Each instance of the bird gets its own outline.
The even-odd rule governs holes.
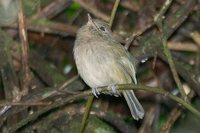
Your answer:
[[[88,22],[79,29],[77,33],[73,50],[75,63],[80,76],[87,85],[92,88],[93,93],[96,97],[99,93],[97,90],[98,87],[103,87],[107,86],[112,88],[114,93],[118,84],[129,84],[133,83],[137,84],[136,75],[136,59],[113,37],[112,32],[108,24],[104,21],[97,19],[93,19],[88,13]],[[123,90],[122,93],[127,103],[131,113],[132,117],[136,120],[142,119],[144,116],[144,110],[142,106],[135,95],[133,90]]]

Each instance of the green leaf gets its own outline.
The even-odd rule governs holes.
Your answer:
[[[80,8],[80,5],[77,3],[74,2],[67,8],[66,13],[68,17],[70,17],[74,16]]]

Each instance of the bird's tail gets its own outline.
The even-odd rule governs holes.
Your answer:
[[[142,119],[144,116],[144,110],[142,106],[139,102],[134,93],[133,90],[125,90],[127,91],[123,91],[123,94],[128,105],[132,116],[135,120]]]

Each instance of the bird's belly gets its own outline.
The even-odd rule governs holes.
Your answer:
[[[112,83],[113,81],[109,78],[108,74],[109,72],[108,68],[104,68],[104,67],[102,64],[98,64],[98,62],[92,61],[92,62],[89,60],[86,62],[79,63],[83,66],[79,67],[78,66],[78,71],[83,80],[92,88],[95,88],[108,85]]]
[[[101,62],[94,54],[91,58],[91,56],[87,58],[86,56],[84,59],[78,61],[78,65],[79,64],[77,68],[79,73],[82,78],[91,88],[95,88],[105,86],[107,86],[111,84],[118,84],[131,83],[132,81],[130,76],[115,60],[111,58],[107,59],[106,58],[104,62],[101,58]]]

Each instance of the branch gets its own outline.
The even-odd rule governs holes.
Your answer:
[[[81,0],[73,0],[78,3],[86,10],[95,16],[107,22],[108,22],[110,18],[108,18],[110,17],[105,14],[101,12],[96,8],[95,8],[91,5],[89,3],[85,3],[85,1]]]
[[[80,99],[85,97],[86,96],[93,95],[92,91],[90,90],[86,91],[85,91],[79,94],[73,95],[63,99],[61,101],[57,101],[51,105],[48,106],[36,112],[24,119],[19,122],[15,125],[9,129],[9,132],[14,132],[21,128],[32,121],[36,120],[38,117],[45,113],[46,113],[51,110],[65,105],[69,103],[72,103],[72,101],[76,101]],[[144,90],[150,92],[157,93],[168,97],[184,107],[190,111],[198,117],[200,118],[200,112],[190,104],[186,102],[182,99],[174,95],[173,95],[161,88],[151,87],[146,86],[142,85],[128,84],[120,84],[122,85],[117,85],[117,87],[116,87],[118,91],[129,90]],[[98,91],[101,93],[111,92],[112,91],[111,88],[107,87],[101,87],[103,88],[98,88]]]
[[[25,95],[28,93],[29,88],[29,84],[31,80],[31,76],[30,75],[28,62],[29,56],[28,51],[29,53],[29,46],[27,37],[27,33],[26,24],[22,7],[22,1],[20,0],[18,0],[19,8],[18,16],[19,32],[20,37],[22,45],[21,47],[22,53],[22,59],[21,57],[22,61],[22,75],[23,73],[22,78],[22,94]]]
[[[175,81],[182,96],[187,102],[187,99],[188,101],[187,96],[183,88],[182,84],[180,80],[177,72],[175,66],[175,62],[174,64],[173,58],[167,45],[167,37],[164,33],[163,16],[171,4],[173,0],[166,0],[166,1],[160,11],[154,18],[154,20],[158,27],[161,32],[161,39],[163,47],[164,53],[166,57],[168,62],[173,76]]]
[[[109,22],[109,26],[112,27],[113,22],[117,9],[120,2],[120,0],[116,0],[114,6],[112,10],[111,16]]]

